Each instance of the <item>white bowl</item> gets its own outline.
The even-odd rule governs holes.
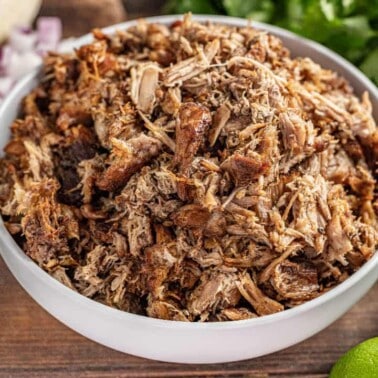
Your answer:
[[[342,315],[364,295],[378,278],[378,253],[347,280],[323,295],[297,307],[267,316],[242,321],[211,323],[188,323],[155,319],[128,313],[103,305],[76,293],[51,277],[26,256],[13,239],[0,220],[0,253],[13,274],[30,296],[52,315],[72,329],[101,344],[126,353],[163,361],[187,363],[214,363],[236,361],[261,356],[283,349],[306,339],[325,328]],[[315,43],[298,37],[277,27],[255,23],[255,27],[264,29],[281,38],[294,55],[309,56],[324,66],[333,69],[348,79],[359,95],[365,90],[369,92],[374,108],[375,119],[378,119],[378,90],[362,73],[344,59],[327,49]],[[5,100],[0,109],[0,149],[4,147],[9,137],[9,126],[17,115],[22,97],[30,91],[38,82],[36,71],[22,80]],[[220,23],[241,26],[248,24],[246,20],[226,17],[208,16],[193,17],[200,21],[209,20]],[[169,24],[180,16],[164,16],[147,19],[151,21]],[[136,21],[131,21],[104,29],[108,33],[133,25]],[[73,45],[77,46],[89,42],[92,38],[87,35],[75,41]]]

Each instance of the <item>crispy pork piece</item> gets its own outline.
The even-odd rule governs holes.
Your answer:
[[[18,212],[23,214],[21,225],[25,239],[24,246],[29,256],[41,266],[48,266],[54,260],[63,255],[69,255],[70,251],[69,242],[79,238],[79,228],[78,221],[73,212],[67,205],[58,203],[56,199],[57,190],[59,186],[56,180],[52,179],[45,179],[39,182],[30,183],[27,196],[18,197]]]
[[[125,142],[121,140],[113,140],[113,149],[116,150],[114,158],[109,167],[105,170],[104,174],[100,176],[96,183],[96,184],[101,190],[114,191],[124,186],[132,175],[134,174],[151,160],[158,155],[161,148],[161,144],[159,140],[148,136],[144,134],[141,134]]]
[[[237,275],[233,273],[212,272],[209,274],[205,273],[201,278],[201,282],[193,291],[190,296],[188,304],[188,310],[195,316],[207,317],[209,313],[214,313],[219,310],[222,309],[235,306],[239,302],[240,294],[237,288]]]
[[[271,283],[277,291],[283,298],[292,299],[299,301],[305,301],[313,298],[317,296],[319,292],[318,275],[315,265],[307,261],[299,262],[293,262],[286,260],[275,267]]]
[[[211,115],[209,111],[206,107],[190,102],[182,104],[179,110],[178,118],[176,126],[176,147],[174,159],[175,163],[179,165],[179,171],[185,175],[187,172],[193,160],[195,155],[200,147],[204,142],[205,133],[207,132],[211,122]]]
[[[284,309],[283,305],[265,295],[257,286],[248,273],[240,275],[240,280],[237,282],[237,286],[241,294],[252,306],[258,315],[266,315],[278,312]]]
[[[200,205],[196,204],[190,204],[181,207],[178,211],[173,214],[172,217],[174,224],[179,227],[188,228],[202,228],[206,225],[210,218],[210,214],[208,210]]]
[[[162,245],[157,244],[152,246],[145,249],[145,257],[144,272],[147,277],[147,287],[153,296],[159,297],[159,291],[161,286],[166,279],[168,275],[171,268],[173,267],[177,260],[170,252],[166,245]]]
[[[256,154],[252,157],[245,156],[235,153],[226,160],[224,162],[221,167],[225,170],[230,173],[237,187],[242,186],[246,186],[255,181],[262,175],[266,172],[269,167],[269,163],[258,154]]]
[[[178,307],[177,304],[172,301],[151,300],[147,308],[147,315],[151,317],[162,319],[170,320],[183,321],[189,321],[188,317],[183,310]]]
[[[222,321],[237,320],[242,320],[254,318],[258,317],[258,315],[252,312],[249,309],[241,307],[239,308],[227,308],[221,311],[219,315],[217,316],[218,320]]]
[[[209,133],[209,142],[211,147],[215,145],[217,139],[222,130],[230,118],[231,114],[231,112],[229,108],[224,104],[222,104],[217,110],[214,115],[214,118],[213,123],[211,129]]]

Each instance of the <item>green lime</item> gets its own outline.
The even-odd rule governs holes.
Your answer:
[[[378,337],[374,337],[363,342],[354,347],[344,354],[336,363],[333,367],[328,378],[378,378]]]

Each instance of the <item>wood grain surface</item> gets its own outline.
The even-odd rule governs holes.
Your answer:
[[[326,377],[332,365],[340,355],[354,345],[368,338],[378,335],[378,283],[373,287],[365,297],[344,316],[322,332],[297,345],[277,353],[255,359],[232,363],[222,364],[191,365],[163,363],[135,357],[117,352],[97,344],[77,334],[52,317],[30,298],[16,281],[0,258],[0,377],[197,377],[201,376],[208,377]]]
[[[52,317],[30,298],[13,277],[0,257],[0,377],[202,377],[304,377],[311,378],[326,377],[332,365],[338,357],[351,347],[368,338],[378,335],[378,283],[373,287],[367,295],[344,316],[328,328],[304,342],[280,352],[260,358],[233,363],[198,365],[170,364],[143,359],[117,352],[97,344],[77,334]],[[143,0],[138,7],[134,7],[136,12],[143,15],[156,14],[157,10],[152,6],[148,9],[148,2]],[[65,35],[74,34],[69,24],[64,24]],[[136,14],[130,14],[130,10],[134,10],[130,5],[128,17],[133,18]]]

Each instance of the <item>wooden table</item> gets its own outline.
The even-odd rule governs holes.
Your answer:
[[[188,365],[172,364],[146,360],[114,351],[86,339],[67,328],[47,313],[28,296],[12,276],[0,257],[0,377],[145,377],[196,377],[200,376],[213,377],[239,376],[256,377],[326,377],[332,365],[340,355],[354,345],[368,338],[378,335],[378,284],[356,305],[343,317],[328,328],[310,339],[286,350],[256,359],[226,364]],[[156,13],[156,9],[148,10],[137,8],[138,15]],[[70,25],[64,25],[67,34],[69,35]]]
[[[143,377],[196,377],[200,376],[213,377],[243,377],[326,377],[332,365],[340,355],[354,345],[368,338],[378,335],[378,283],[373,287],[365,297],[344,316],[328,328],[306,341],[280,352],[260,358],[239,362],[223,364],[191,365],[162,363],[139,358],[114,351],[88,340],[69,329],[51,316],[29,297],[16,281],[0,258],[0,377]]]

